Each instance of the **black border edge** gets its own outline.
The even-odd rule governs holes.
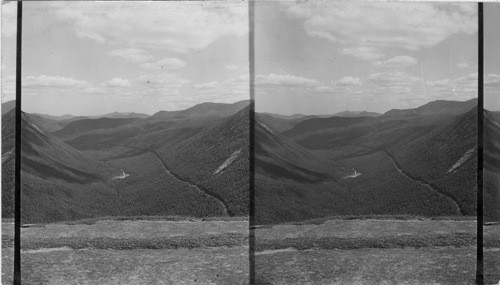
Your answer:
[[[254,153],[255,149],[254,146],[255,116],[255,52],[254,48],[255,38],[255,0],[249,0],[248,3],[249,31],[249,91],[250,95],[249,126],[249,185],[249,284],[255,284],[255,208],[255,158]]]
[[[21,121],[22,117],[21,102],[21,80],[22,72],[21,73],[22,62],[22,1],[17,1],[17,24],[16,47],[16,98],[15,141],[15,194],[14,237],[14,284],[21,284],[21,256],[20,252],[21,242]]]
[[[483,65],[484,61],[483,46],[484,29],[483,24],[483,3],[479,1],[478,6],[478,109],[477,107],[478,115],[477,156],[477,204],[477,248],[476,271],[476,284],[484,284],[484,265],[483,242],[483,225],[484,221],[483,212],[483,126],[484,104],[484,97],[483,82],[484,74]]]

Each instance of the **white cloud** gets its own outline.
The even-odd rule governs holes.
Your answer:
[[[362,84],[361,80],[358,78],[346,76],[336,82],[329,84],[316,79],[306,78],[288,74],[275,74],[274,73],[267,75],[256,75],[256,91],[260,94],[275,94],[279,93],[284,95],[293,93],[306,95],[311,94],[315,94],[334,93],[343,95],[354,94],[360,92],[359,88]]]
[[[42,75],[38,76],[27,76],[22,80],[23,88],[26,89],[25,95],[34,95],[38,96],[47,95],[55,95],[59,94],[67,96],[68,95],[76,95],[87,94],[91,95],[96,94],[110,96],[123,95],[123,88],[130,88],[134,86],[129,80],[120,78],[113,78],[105,82],[95,84],[82,80],[60,76],[51,76]]]
[[[38,88],[83,88],[91,86],[89,82],[81,80],[59,76],[51,76],[41,75],[39,76],[27,76],[22,82],[23,88],[29,88],[33,89]]]
[[[387,95],[406,94],[410,93],[411,91],[411,89],[409,87],[405,86],[387,86],[383,87],[378,87],[371,90],[372,94]]]
[[[101,86],[91,86],[84,89],[84,92],[88,94],[104,94],[108,95],[109,89],[108,91],[106,87],[105,89],[105,84],[101,84]]]
[[[217,81],[210,81],[212,82],[208,82],[199,84],[195,84],[194,87],[198,89],[213,88],[217,88],[221,86],[221,83]]]
[[[131,62],[135,62],[135,63],[148,61],[153,59],[153,56],[150,55],[145,51],[141,49],[131,48],[127,48],[125,49],[120,49],[114,50],[110,52],[110,55],[121,58],[127,61]]]
[[[218,102],[232,102],[249,99],[249,75],[242,75],[237,77],[226,80],[220,81],[214,81],[198,84],[193,87],[198,91],[193,95],[206,100],[215,100]]]
[[[339,88],[335,86],[330,86],[322,85],[314,88],[315,91],[319,93],[331,93],[336,92],[340,89]]]
[[[134,81],[142,87],[140,88],[144,88],[150,91],[157,92],[155,91],[164,92],[169,92],[186,84],[190,82],[189,80],[185,79],[173,74],[149,74],[145,75],[138,76]]]
[[[496,87],[500,86],[500,75],[494,74],[488,74],[484,79],[484,85],[488,87]]]
[[[362,85],[360,78],[350,77],[351,76],[346,76],[341,79],[337,81],[337,84],[343,86],[358,86]]]
[[[234,65],[227,65],[224,67],[228,70],[237,70],[238,68],[238,66]]]
[[[477,31],[476,3],[463,3],[459,5],[451,3],[443,3],[377,2],[358,2],[354,4],[346,2],[324,2],[302,1],[292,4],[287,2],[289,16],[303,20],[305,30],[310,36],[319,37],[353,47],[393,47],[414,50],[435,46],[451,35],[463,33],[469,35]]]
[[[255,80],[258,87],[273,87],[277,86],[281,87],[286,86],[291,86],[291,87],[295,86],[300,87],[298,86],[309,87],[314,86],[319,84],[319,80],[305,78],[292,75],[284,75],[272,73],[268,75],[257,75]]]
[[[466,63],[458,63],[457,66],[458,68],[463,69],[467,68],[470,66]]]
[[[452,79],[448,78],[434,81],[426,82],[430,96],[437,97],[441,99],[452,99],[456,100],[463,99],[468,99],[477,94],[478,88],[478,74],[476,73],[461,77]],[[486,86],[486,79],[485,84]]]
[[[141,64],[141,67],[147,70],[164,70],[168,71],[181,69],[182,68],[186,66],[185,62],[179,59],[175,58],[165,58],[163,59],[153,63],[145,63]]]
[[[370,47],[365,47],[361,46],[363,47],[346,48],[341,50],[341,53],[345,55],[349,55],[361,60],[371,61],[383,58],[385,55],[381,52],[380,52],[378,48]]]
[[[128,81],[130,80],[119,78],[114,78],[103,84],[107,87],[130,87],[131,85],[132,84]]]
[[[430,87],[431,87],[448,86],[450,83],[450,79],[441,79],[443,80],[439,80],[427,82],[426,81],[426,85]]]
[[[477,85],[478,77],[478,73],[474,73],[455,79],[455,83],[456,82],[460,84],[469,84],[473,83]]]
[[[391,86],[408,86],[413,84],[421,80],[421,78],[413,76],[403,72],[384,72],[380,73],[374,73],[368,76],[367,79],[376,84],[380,86],[386,87]]]
[[[184,53],[190,50],[203,49],[221,37],[229,35],[242,36],[248,32],[248,4],[240,1],[236,2],[210,1],[205,2],[167,1],[141,2],[83,2],[51,2],[50,6],[54,8],[57,15],[60,19],[72,22],[73,28],[78,37],[115,45],[124,45],[136,48],[145,48],[164,49]]]
[[[382,61],[378,61],[372,62],[372,66],[379,67],[398,68],[402,68],[412,66],[418,63],[418,60],[410,56],[396,56],[389,59]]]

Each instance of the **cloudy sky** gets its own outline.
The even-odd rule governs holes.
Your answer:
[[[192,2],[168,2],[24,2],[23,69],[23,107],[24,111],[54,114],[96,115],[115,111],[153,113],[160,110],[178,110],[203,102],[234,102],[248,98],[248,15],[246,2]],[[477,4],[367,2],[363,3],[271,1],[259,1],[256,7],[256,105],[258,111],[281,113],[329,114],[346,110],[363,110],[383,112],[393,108],[413,108],[434,100],[466,100],[477,96]],[[500,4],[485,4],[485,107],[500,111],[500,33],[497,28],[500,24]],[[14,100],[15,48],[15,3],[2,4],[2,101]]]
[[[202,102],[223,102],[230,103],[249,98],[248,75],[248,4],[242,1],[206,2],[97,2],[39,2],[29,1],[23,3],[23,109],[28,112],[55,114],[94,115],[117,111],[124,112],[141,112],[151,114],[160,110],[173,110],[184,109]],[[15,99],[14,79],[15,71],[16,3],[2,4],[2,102]]]
[[[258,4],[256,10],[256,59],[257,87],[256,100],[257,110],[285,114],[301,113],[308,114],[329,114],[345,110],[363,110],[381,112],[394,108],[414,108],[434,100],[466,100],[477,97],[477,4],[415,3],[374,2],[356,3],[306,1],[302,2],[270,2]],[[500,71],[498,64],[487,71],[489,84],[498,84]],[[500,37],[496,34],[494,42],[498,44]]]

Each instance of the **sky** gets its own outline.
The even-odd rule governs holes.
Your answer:
[[[230,103],[249,99],[248,74],[248,3],[243,1],[203,2],[93,2],[74,2],[64,1],[42,2],[28,1],[23,3],[23,24],[22,109],[27,112],[57,115],[69,114],[78,115],[97,115],[112,112],[137,112],[151,114],[161,110],[181,110],[203,102],[215,102]],[[2,4],[2,102],[15,99],[15,69],[16,3]]]
[[[244,1],[159,2],[44,2],[26,1],[24,5],[23,40],[23,111],[49,114],[98,115],[116,111],[152,114],[161,110],[181,110],[203,102],[219,102],[230,103],[249,98],[248,78],[248,3]],[[475,3],[358,2],[298,1],[259,1],[256,6],[255,21],[256,111],[284,114],[331,114],[345,110],[385,112],[390,109],[414,108],[435,100],[466,100],[477,97],[477,7]],[[486,3],[485,8],[485,108],[500,111],[500,80],[500,46],[500,4]],[[15,98],[15,3],[3,3],[2,11],[2,103]]]
[[[369,2],[359,3],[316,1],[270,1],[258,3],[256,9],[256,110],[287,115],[296,113],[311,114],[331,114],[345,110],[385,112],[391,109],[401,109],[414,108],[435,100],[454,100],[463,101],[477,97],[477,47],[478,43],[477,22],[477,3],[464,4],[427,2],[423,3]],[[500,83],[499,64],[488,69],[487,83],[492,85]],[[498,45],[500,38],[496,29],[487,29],[487,35],[496,34],[489,44]]]

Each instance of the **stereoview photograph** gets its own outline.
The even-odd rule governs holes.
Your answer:
[[[20,275],[16,275],[23,284],[495,284],[500,282],[500,47],[500,5],[488,2],[480,15],[478,3],[377,1],[227,1],[47,1],[1,2],[2,175],[2,284],[14,283],[15,227],[20,224]],[[20,168],[19,197],[16,201],[16,166]],[[20,129],[20,140],[16,140],[16,128]]]

